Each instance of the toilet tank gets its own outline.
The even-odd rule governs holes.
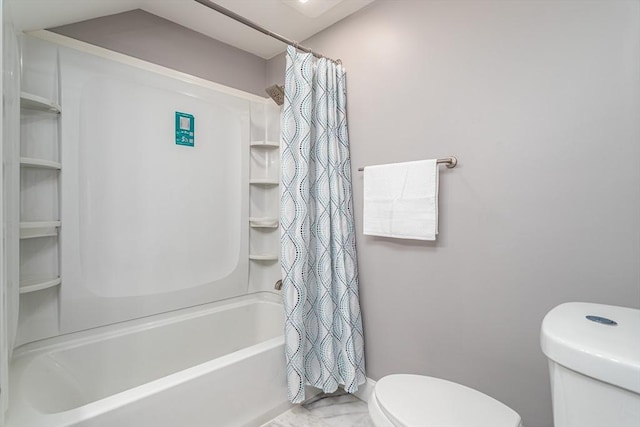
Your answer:
[[[549,360],[549,365],[555,427],[640,427],[640,310],[622,307],[588,303],[565,303],[551,310],[543,319],[541,333],[541,348]]]

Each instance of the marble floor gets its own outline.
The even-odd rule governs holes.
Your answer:
[[[331,394],[322,394],[310,399],[302,405],[295,406],[295,407],[262,426],[263,427],[373,427],[373,424],[368,414],[368,408],[366,403],[352,395],[342,391]]]

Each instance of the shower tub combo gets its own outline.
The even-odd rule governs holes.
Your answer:
[[[250,251],[276,253],[278,248],[261,246],[258,237],[277,237],[277,229],[250,230],[249,216],[274,217],[278,204],[258,195],[277,193],[277,186],[252,185],[272,177],[255,175],[254,164],[261,155],[272,161],[274,143],[251,149],[262,140],[276,140],[267,132],[268,100],[147,63],[49,34],[48,39],[25,38],[23,91],[59,101],[62,114],[25,123],[25,136],[52,133],[50,123],[61,122],[61,162],[65,178],[60,185],[59,214],[62,225],[57,236],[27,240],[21,249],[21,279],[43,273],[36,268],[40,259],[45,268],[59,264],[59,270],[45,271],[48,275],[59,276],[59,287],[38,295],[35,303],[19,305],[24,321],[18,328],[18,346],[13,352],[9,377],[9,408],[5,416],[7,427],[173,427],[254,426],[265,422],[288,409],[283,334],[284,310],[273,285],[280,272],[276,256],[249,264]],[[192,145],[182,145],[176,136],[183,125],[181,117],[191,117]],[[25,198],[37,212],[44,197]],[[53,81],[60,86],[47,92],[43,87]],[[55,173],[50,173],[51,188],[58,188]],[[57,216],[58,204],[49,209]]]

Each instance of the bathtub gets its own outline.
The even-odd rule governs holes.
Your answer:
[[[288,408],[284,356],[283,311],[279,296],[269,293],[259,293],[215,303],[53,338],[25,345],[15,350],[10,369],[10,402],[7,420],[7,427],[51,427],[74,426],[107,427],[178,427],[259,426]]]

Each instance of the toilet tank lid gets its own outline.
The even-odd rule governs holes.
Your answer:
[[[631,308],[589,303],[572,302],[559,305],[550,311],[543,320],[541,331],[541,346],[544,353],[549,359],[572,370],[634,392],[640,393],[640,310]],[[615,325],[606,320],[615,321]]]

